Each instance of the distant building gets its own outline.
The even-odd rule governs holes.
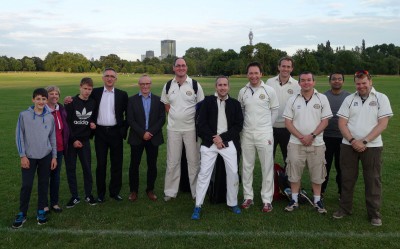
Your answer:
[[[253,45],[252,40],[253,42],[253,33],[251,29],[248,36],[249,38],[249,45],[252,46]]]
[[[154,51],[150,50],[148,51],[146,51],[146,55],[144,56],[147,58],[151,58],[149,59],[154,58]]]
[[[161,58],[163,59],[167,57],[168,55],[175,56],[176,56],[176,41],[174,40],[162,40],[161,43]]]
[[[154,55],[154,51],[150,50],[149,51],[145,51],[147,52],[143,55],[141,55],[141,61],[142,61],[147,58],[148,58],[150,59],[155,57]]]

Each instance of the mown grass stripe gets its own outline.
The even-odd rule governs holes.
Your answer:
[[[283,232],[273,231],[251,231],[247,232],[235,231],[221,231],[217,232],[203,231],[175,231],[157,230],[153,231],[139,230],[90,230],[62,229],[54,229],[50,228],[42,229],[29,229],[24,228],[17,230],[9,228],[0,228],[0,232],[9,232],[26,233],[30,234],[35,233],[57,234],[84,235],[96,235],[119,236],[128,236],[151,237],[187,237],[200,236],[229,237],[233,236],[238,237],[262,237],[266,236],[271,237],[285,238],[289,236],[291,237],[306,238],[381,238],[400,238],[400,232],[391,232],[385,233],[379,232],[375,233],[371,232],[360,233],[350,232],[345,233],[341,232],[326,232],[304,231],[287,231]]]

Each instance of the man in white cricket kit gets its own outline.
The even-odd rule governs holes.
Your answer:
[[[263,203],[262,212],[268,212],[272,211],[272,201],[274,189],[273,158],[273,131],[272,126],[277,118],[279,105],[278,99],[275,91],[272,87],[265,85],[261,79],[262,75],[262,66],[257,62],[252,62],[247,67],[247,75],[249,82],[240,90],[238,98],[242,108],[244,117],[244,124],[241,139],[241,147],[243,152],[242,175],[244,200],[241,206],[244,209],[248,209],[253,203],[254,196],[252,184],[253,182],[253,173],[255,161],[255,152],[257,150],[260,161],[262,173],[262,181],[261,196]]]
[[[182,141],[185,146],[188,165],[189,180],[192,197],[196,197],[195,189],[196,187],[196,180],[200,164],[199,152],[196,140],[195,120],[196,104],[204,99],[204,93],[199,83],[197,83],[197,94],[193,86],[193,81],[187,74],[187,66],[184,58],[178,58],[175,62],[173,69],[175,73],[175,77],[171,82],[167,93],[167,87],[168,83],[164,85],[161,96],[161,100],[165,105],[166,112],[168,113],[167,138],[167,166],[165,178],[164,193],[164,200],[167,201],[177,196],[181,174],[180,166],[182,151]]]

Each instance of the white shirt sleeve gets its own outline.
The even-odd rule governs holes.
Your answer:
[[[288,119],[293,120],[294,116],[294,113],[292,108],[294,103],[293,103],[296,97],[296,95],[288,99],[288,101],[287,101],[285,109],[283,113],[283,118],[284,118]]]
[[[273,125],[278,117],[279,110],[276,108],[277,109],[272,109],[271,112],[271,119]]]
[[[165,84],[162,91],[161,96],[161,97],[160,101],[164,103],[165,104],[169,104],[168,94],[167,96],[166,91],[166,84]]]
[[[386,117],[390,117],[394,115],[393,114],[390,103],[388,98],[385,94],[381,94],[381,92],[378,97],[379,105],[378,115],[378,119]]]
[[[205,98],[203,90],[200,84],[199,83],[198,81],[197,86],[198,84],[197,97],[197,103],[201,102]]]

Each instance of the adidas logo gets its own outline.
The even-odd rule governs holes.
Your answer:
[[[92,116],[92,111],[88,112],[87,114],[86,109],[87,108],[83,108],[82,113],[77,110],[76,111],[76,116],[80,119],[79,121],[75,120],[74,119],[74,124],[79,125],[88,125],[89,123],[89,122],[85,120],[89,118],[90,118],[91,114]]]
[[[76,111],[76,114],[79,119],[87,119],[92,115],[92,111],[91,111],[87,113],[86,112],[86,108],[83,108],[82,113],[81,113],[78,111]]]

